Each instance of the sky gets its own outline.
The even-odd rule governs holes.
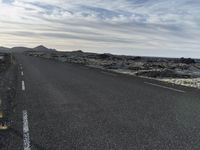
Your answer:
[[[187,57],[200,58],[200,0],[0,0],[0,46],[12,47],[17,46],[21,46],[34,47],[38,45],[44,45],[50,48],[55,48],[59,50],[79,50],[102,53],[108,53],[128,55],[156,56],[171,57]]]

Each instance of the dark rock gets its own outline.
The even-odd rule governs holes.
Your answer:
[[[143,69],[141,67],[135,66],[129,66],[128,69],[131,70],[137,71]]]
[[[111,57],[111,55],[109,54],[103,53],[105,54],[99,54],[98,57],[100,59],[107,59]]]
[[[179,63],[192,64],[196,63],[195,62],[195,60],[190,58],[182,58],[184,57],[180,58]]]
[[[170,78],[188,78],[192,77],[190,75],[182,74],[178,74],[173,71],[174,70],[164,69],[165,70],[157,71],[145,71],[137,73],[135,74],[139,76],[144,76],[156,78],[167,78],[165,77]]]
[[[116,63],[110,63],[112,64],[107,64],[101,65],[106,69],[119,69],[119,65],[118,67]]]
[[[132,59],[136,60],[140,60],[143,59],[139,56],[137,56]]]

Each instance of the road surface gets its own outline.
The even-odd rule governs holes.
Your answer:
[[[8,150],[106,150],[200,150],[200,94],[199,90],[166,84],[157,81],[113,73],[74,64],[65,64],[60,62],[18,54],[16,54],[18,66],[18,87],[15,101],[17,105],[14,116],[14,124],[11,130],[11,139],[8,145]]]

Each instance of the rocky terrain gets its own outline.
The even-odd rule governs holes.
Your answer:
[[[154,79],[181,85],[193,87],[200,88],[200,59],[182,58],[165,58],[151,57],[129,56],[119,55],[105,54],[87,53],[80,50],[76,51],[68,52],[59,52],[54,49],[50,49],[41,45],[34,48],[18,47],[8,48],[4,47],[0,47],[0,52],[25,52],[27,55],[40,57],[70,63],[75,63],[97,68],[104,69],[116,72],[144,77],[152,78]],[[3,64],[0,68],[2,70],[7,67]]]
[[[50,59],[56,60],[69,63],[75,63],[85,65],[92,67],[104,69],[109,70],[116,72],[122,73],[139,76],[151,78],[171,83],[200,88],[200,60],[196,59],[186,58],[161,58],[151,57],[129,56],[118,55],[106,54],[87,53],[80,51],[64,52],[37,52],[39,51],[28,51],[27,55],[40,57]]]

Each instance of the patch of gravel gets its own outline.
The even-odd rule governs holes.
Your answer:
[[[200,78],[196,78],[186,79],[177,79],[173,78],[175,79],[165,78],[167,79],[160,79],[158,80],[162,81],[175,84],[189,87],[192,87],[200,89]]]

